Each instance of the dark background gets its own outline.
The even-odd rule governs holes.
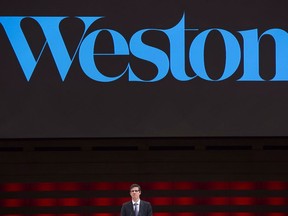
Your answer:
[[[287,155],[288,151],[287,139],[283,138],[235,138],[168,138],[76,139],[34,139],[0,140],[0,216],[119,216],[122,203],[129,200],[129,186],[133,183],[139,183],[142,187],[141,199],[152,202],[154,216],[276,216],[286,216],[288,199],[288,174],[287,170],[288,160]]]
[[[29,82],[27,81],[2,27],[0,27],[0,96],[2,103],[0,107],[0,138],[73,138],[136,137],[199,137],[264,136],[287,136],[288,130],[286,123],[288,119],[286,94],[288,86],[286,82],[242,82],[236,81],[242,74],[242,61],[234,76],[221,82],[211,82],[197,78],[187,82],[180,82],[173,78],[170,73],[163,80],[153,83],[128,82],[127,76],[110,83],[102,83],[91,80],[83,73],[76,56],[64,82],[62,82],[49,49],[46,48]],[[0,1],[0,15],[43,16],[105,16],[102,20],[96,21],[92,29],[108,28],[119,31],[128,41],[136,31],[146,28],[170,29],[179,22],[184,12],[186,17],[186,28],[198,28],[199,32],[213,28],[222,28],[236,35],[237,31],[257,28],[260,33],[272,28],[287,29],[288,16],[286,11],[287,1],[280,1],[233,0],[214,0],[188,1],[180,0],[150,1],[118,1],[114,0],[96,1],[17,1]],[[223,71],[225,60],[223,42],[218,33],[212,33],[207,40],[205,56],[207,71],[212,78],[218,79]],[[271,79],[275,70],[275,56],[273,41],[265,37],[261,40],[260,69],[262,77],[267,80]],[[74,51],[81,27],[79,23],[69,19],[61,24],[62,33],[69,49]],[[153,64],[137,59],[131,55],[128,60],[136,73],[144,79],[153,79],[156,69]],[[44,40],[39,28],[30,19],[23,21],[23,28],[33,41],[33,49],[37,52],[37,39]],[[166,52],[170,49],[168,42],[161,34],[152,34],[143,39]],[[101,66],[103,72],[120,71],[121,64],[111,59],[102,59]],[[100,39],[98,50],[111,50],[111,38],[104,34]],[[187,35],[187,48],[194,36]],[[194,74],[188,63],[186,67],[187,73]]]
[[[287,216],[288,192],[288,161],[286,95],[287,82],[237,82],[237,77],[241,77],[242,63],[234,77],[222,82],[210,82],[198,79],[180,83],[170,76],[156,83],[131,83],[124,77],[112,83],[100,83],[91,80],[82,72],[77,57],[64,82],[61,80],[49,50],[45,51],[31,79],[27,82],[2,27],[0,29],[0,134],[0,216],[119,216],[121,205],[120,201],[129,200],[128,188],[130,183],[140,183],[143,187],[142,199],[151,201],[156,216]],[[261,32],[271,28],[287,29],[287,1],[214,1],[149,1],[40,1],[15,1],[0,1],[1,15],[92,16],[105,16],[104,20],[95,23],[95,29],[107,27],[123,33],[127,40],[137,30],[145,28],[170,28],[178,23],[184,12],[186,16],[186,27],[199,29],[222,28],[233,32],[256,28]],[[223,69],[223,47],[219,35],[213,34],[207,45],[207,70],[216,78]],[[273,76],[274,66],[273,44],[266,38],[262,47],[260,64],[262,76],[269,80]],[[143,77],[149,79],[149,75],[155,68],[130,56],[130,61]],[[77,37],[76,30],[80,27],[74,22],[64,22],[66,35],[73,50],[73,39]],[[168,42],[159,35],[150,35],[154,43],[166,51]],[[103,60],[103,67],[110,71],[115,65]],[[24,29],[35,26],[28,19],[23,23]],[[109,37],[100,38],[104,45],[98,49],[106,48],[105,43],[109,44]],[[183,197],[196,203],[182,201],[176,204],[175,200]],[[39,30],[32,37],[44,38]],[[90,185],[103,185],[93,189]],[[184,189],[187,184],[195,187]],[[186,70],[192,72],[188,65]],[[103,202],[98,202],[103,197]]]

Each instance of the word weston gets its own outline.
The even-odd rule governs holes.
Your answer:
[[[288,34],[285,30],[277,28],[269,29],[259,35],[258,29],[252,29],[234,32],[234,34],[224,29],[216,28],[207,29],[201,32],[197,29],[191,29],[185,28],[185,13],[178,23],[174,26],[168,29],[162,29],[150,28],[138,30],[128,40],[119,32],[112,29],[97,29],[89,33],[88,30],[97,20],[104,18],[99,16],[81,17],[75,17],[74,19],[78,19],[83,23],[82,36],[79,40],[77,47],[71,56],[68,52],[67,47],[61,33],[61,22],[65,19],[71,19],[70,17],[56,16],[31,16],[0,16],[0,22],[8,38],[26,78],[29,81],[43,53],[44,48],[48,47],[50,50],[62,80],[64,81],[74,60],[78,56],[80,66],[84,73],[90,78],[99,82],[111,82],[121,78],[126,73],[129,81],[144,82],[155,82],[164,78],[170,72],[176,80],[183,81],[188,81],[197,77],[209,81],[220,81],[230,78],[235,72],[243,60],[243,71],[241,77],[236,81],[266,81],[260,76],[259,65],[259,48],[262,36],[269,36],[274,40],[275,48],[275,67],[274,76],[268,81],[288,81]],[[125,63],[125,68],[115,72],[115,76],[109,76],[105,75],[105,71],[100,71],[97,65],[97,56],[128,56],[132,55],[139,59],[153,64],[157,70],[156,76],[149,80],[144,80],[138,77],[129,62]],[[205,47],[207,38],[210,33],[215,31],[222,36],[225,49],[224,67],[220,77],[216,79],[210,78],[205,66]],[[35,56],[21,26],[21,22],[25,19],[32,19],[36,27],[41,28],[45,39],[40,54]],[[168,38],[169,44],[169,52],[167,53],[156,47],[149,45],[142,40],[143,35],[154,31],[158,32]],[[111,53],[97,53],[94,48],[97,42],[97,38],[103,32],[110,33],[114,49]],[[185,46],[185,31],[193,31],[198,34],[192,41],[189,46]],[[193,71],[194,75],[188,75],[184,67],[189,63]],[[185,61],[185,54],[187,50],[189,62]],[[241,46],[237,37],[242,39]]]

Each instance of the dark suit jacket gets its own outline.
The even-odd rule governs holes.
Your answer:
[[[152,211],[152,207],[150,203],[146,201],[141,200],[140,202],[140,206],[138,216],[151,216],[153,215]],[[123,204],[121,210],[121,216],[134,216],[134,212],[133,205],[132,201],[130,201]]]

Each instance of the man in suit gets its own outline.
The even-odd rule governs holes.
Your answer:
[[[152,211],[152,207],[150,203],[146,201],[140,200],[141,190],[141,189],[140,185],[136,184],[132,184],[130,187],[130,195],[132,199],[132,200],[123,204],[121,210],[121,216],[151,216],[153,215]]]

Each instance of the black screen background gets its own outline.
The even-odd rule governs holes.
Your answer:
[[[187,82],[181,82],[172,77],[171,73],[162,80],[154,83],[132,82],[125,76],[114,82],[104,83],[93,81],[83,73],[77,57],[73,63],[64,82],[62,82],[49,49],[45,50],[29,82],[26,81],[24,74],[12,49],[4,30],[1,25],[0,30],[0,96],[1,100],[0,113],[0,138],[7,138],[114,137],[195,137],[236,136],[287,136],[288,105],[287,98],[288,82],[239,82],[243,68],[243,60],[234,76],[224,81],[212,82],[197,78]],[[197,28],[201,32],[206,29],[217,28],[228,30],[234,34],[238,31],[257,28],[260,33],[272,28],[279,28],[287,30],[288,17],[286,1],[228,0],[204,0],[186,1],[182,0],[134,1],[130,0],[120,1],[115,0],[49,1],[14,1],[0,1],[0,16],[105,16],[102,20],[96,21],[91,31],[102,28],[109,28],[120,32],[128,40],[138,30],[148,28],[168,29],[176,25],[185,12],[186,28]],[[157,70],[152,64],[130,56],[122,61],[110,58],[103,59],[101,66],[105,72],[122,71],[127,61],[142,78],[152,79]],[[224,66],[224,47],[220,37],[215,33],[207,40],[206,63],[207,71],[216,78],[220,76]],[[271,79],[275,70],[275,57],[273,41],[266,38],[261,42],[260,53],[260,70],[263,78]],[[60,25],[68,49],[74,50],[83,27],[80,22],[67,20]],[[42,43],[33,38],[44,40],[41,29],[30,20],[25,20],[23,26],[36,53]],[[169,43],[163,35],[150,33],[143,39],[166,52],[169,50]],[[108,36],[103,35],[96,49],[110,50],[111,42]],[[190,38],[187,32],[187,48],[195,35]],[[188,73],[193,73],[188,63],[186,67]],[[29,29],[33,29],[33,35]]]

